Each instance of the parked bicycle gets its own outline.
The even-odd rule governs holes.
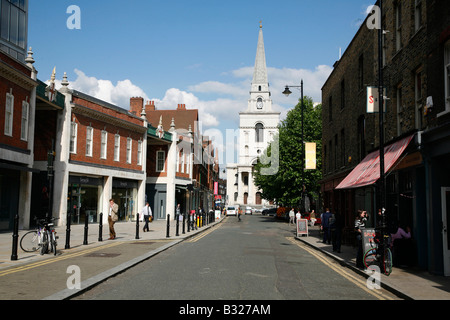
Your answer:
[[[58,218],[51,218],[49,223],[46,219],[40,219],[34,218],[38,225],[37,229],[28,232],[23,235],[20,241],[20,245],[21,249],[25,252],[35,252],[39,250],[41,255],[43,255],[49,252],[49,246],[50,248],[50,252],[53,252],[56,256],[57,244],[57,239],[59,238],[56,234],[54,226],[54,221],[58,220]]]
[[[392,258],[392,253],[390,249],[390,236],[385,232],[383,228],[379,228],[375,235],[374,242],[371,242],[372,247],[365,252],[363,260],[366,267],[371,270],[375,270],[374,266],[377,266],[381,272],[388,276],[391,274],[392,270],[393,263]]]

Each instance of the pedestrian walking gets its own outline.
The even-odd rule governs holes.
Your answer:
[[[109,229],[110,233],[110,238],[107,240],[114,240],[116,237],[116,233],[114,227],[115,222],[118,220],[118,206],[114,201],[114,199],[110,199],[110,208],[108,218]]]
[[[365,228],[365,224],[367,220],[367,212],[363,210],[358,210],[357,216],[355,220],[355,231],[357,234],[357,238],[358,248],[356,260],[356,266],[361,269],[365,268],[364,267],[363,258],[363,248],[362,239],[363,235],[362,233],[362,229]]]
[[[342,234],[343,222],[342,217],[339,213],[335,213],[332,218],[330,223],[331,237],[333,248],[333,252],[341,253],[341,246]]]
[[[299,209],[296,214],[296,222],[298,222],[301,218],[301,214]]]
[[[289,224],[290,224],[294,225],[295,213],[293,208],[292,208],[289,213]]]
[[[151,220],[149,219],[152,219],[152,211],[149,205],[149,202],[146,202],[146,203],[142,210],[141,209],[141,214],[144,218],[145,224],[143,230],[143,232],[149,232],[149,223]]]
[[[326,212],[322,213],[321,218],[321,225],[323,232],[323,243],[327,243],[329,244],[331,243],[330,230],[330,219],[332,216],[331,211],[330,213],[329,208],[326,208]]]

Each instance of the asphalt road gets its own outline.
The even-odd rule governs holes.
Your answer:
[[[280,222],[271,217],[255,216],[243,216],[241,222],[235,217],[228,217],[218,226],[181,243],[121,274],[95,287],[74,299],[81,300],[209,300],[371,300],[396,299],[393,295],[384,290],[369,290],[366,285],[366,279],[345,268],[294,238],[293,227],[284,222]]]

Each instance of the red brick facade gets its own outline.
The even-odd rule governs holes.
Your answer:
[[[141,164],[138,164],[138,149],[139,141],[143,142],[143,134],[145,130],[143,126],[143,120],[134,116],[126,111],[116,110],[79,97],[74,96],[72,102],[76,106],[72,116],[72,123],[77,123],[76,144],[76,153],[71,153],[70,160],[73,161],[132,170],[142,171],[142,165],[146,155],[141,154]],[[87,132],[89,126],[93,129],[92,146],[92,155],[88,155],[87,148]],[[101,158],[102,136],[102,132],[107,132],[106,149],[106,158]],[[119,161],[115,161],[115,139],[116,135],[120,136],[120,144]],[[131,163],[127,162],[127,139],[131,137]]]

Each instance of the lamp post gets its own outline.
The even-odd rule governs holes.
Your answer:
[[[300,201],[301,208],[304,204],[303,201],[304,193],[303,195],[304,189],[304,174],[305,170],[304,165],[305,152],[304,139],[304,109],[303,88],[303,80],[301,80],[301,84],[300,86],[286,85],[286,87],[283,93],[287,98],[292,93],[289,88],[300,88],[301,94],[301,130],[302,150],[301,148],[302,167],[301,196],[301,203]]]
[[[381,211],[382,225],[383,231],[386,227],[386,219],[385,210],[386,202],[385,179],[384,138],[384,103],[383,64],[383,20],[383,1],[381,0],[379,1],[380,21],[378,33],[378,62],[379,92],[379,133],[380,145],[379,149],[380,157],[380,170],[379,193],[380,205]]]

